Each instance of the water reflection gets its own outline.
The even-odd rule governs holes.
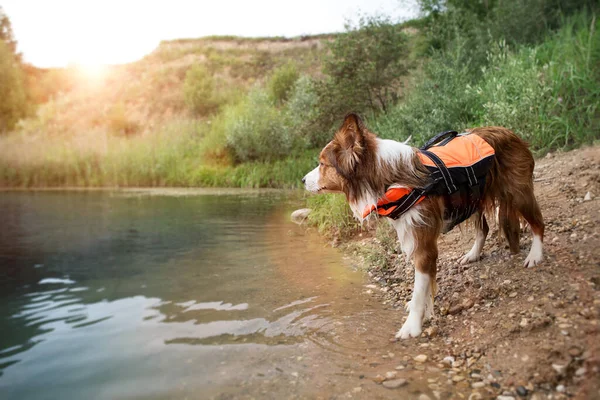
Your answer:
[[[342,292],[362,279],[343,265],[338,254],[288,222],[285,195],[277,192],[256,196],[121,196],[117,193],[4,193],[0,201],[0,212],[10,220],[0,235],[1,272],[0,325],[0,391],[10,398],[85,398],[144,397],[177,392],[184,386],[202,387],[223,385],[223,363],[239,363],[241,369],[248,366],[253,357],[307,341],[321,341],[321,336],[334,328],[336,319],[352,300]]]

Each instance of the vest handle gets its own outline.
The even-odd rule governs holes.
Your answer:
[[[457,136],[459,132],[450,130],[451,131],[446,131],[438,134],[427,142],[421,148],[421,150],[426,150],[446,138],[450,138],[450,140]]]

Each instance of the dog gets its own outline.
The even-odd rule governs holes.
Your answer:
[[[432,172],[436,167],[428,166],[423,154],[427,152],[397,141],[382,139],[370,132],[357,114],[347,115],[331,141],[322,150],[319,157],[319,165],[302,179],[306,189],[313,193],[344,193],[355,217],[361,221],[378,211],[384,214],[390,210],[382,211],[382,202],[394,188],[406,197],[417,191],[412,205],[404,209],[399,217],[390,220],[397,233],[402,251],[413,262],[415,270],[414,287],[411,300],[407,304],[408,317],[395,337],[401,339],[420,336],[423,322],[433,317],[433,301],[437,291],[436,276],[438,254],[437,239],[442,233],[452,228],[461,219],[447,220],[454,211],[469,209],[476,231],[475,241],[470,251],[458,260],[461,265],[479,260],[489,229],[485,214],[493,216],[497,213],[499,228],[506,238],[512,253],[519,253],[520,217],[527,221],[533,235],[532,246],[524,262],[524,267],[533,267],[543,260],[544,220],[534,194],[533,185],[534,158],[526,143],[510,130],[502,127],[484,127],[467,130],[462,136],[467,140],[480,143],[488,152],[486,171],[479,181],[484,181],[482,191],[470,197],[471,203],[465,208],[464,197],[457,197],[450,201],[451,196],[423,190],[431,186]]]

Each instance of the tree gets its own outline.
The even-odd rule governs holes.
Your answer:
[[[17,122],[26,115],[28,106],[23,74],[21,67],[21,56],[16,52],[17,43],[14,37],[10,20],[0,6],[0,133],[4,133],[12,129]]]
[[[8,17],[0,5],[0,39],[5,42],[8,47],[10,51],[15,57],[20,64],[21,61],[21,55],[17,51],[17,41],[15,40],[10,19]]]
[[[11,130],[20,119],[26,116],[27,112],[27,96],[25,90],[22,72],[19,64],[8,44],[0,39],[0,133],[5,133]]]
[[[408,74],[408,48],[407,37],[400,25],[382,17],[369,17],[360,19],[357,25],[346,24],[346,33],[338,35],[329,45],[329,53],[323,64],[324,79],[317,83],[315,89],[319,97],[319,115],[316,119],[315,124],[326,130],[337,124],[344,115],[351,111],[364,114],[371,112],[386,112],[397,99],[402,82],[400,78]]]

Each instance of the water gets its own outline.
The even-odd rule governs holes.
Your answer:
[[[380,312],[379,306],[364,293],[364,276],[322,239],[289,222],[289,212],[302,203],[286,192],[207,192],[165,191],[63,192],[0,192],[0,397],[4,399],[42,399],[193,398],[263,397],[267,394],[303,397],[328,391],[331,383],[360,364],[358,353],[382,347],[392,329],[372,330],[373,323],[384,327],[387,317]]]

